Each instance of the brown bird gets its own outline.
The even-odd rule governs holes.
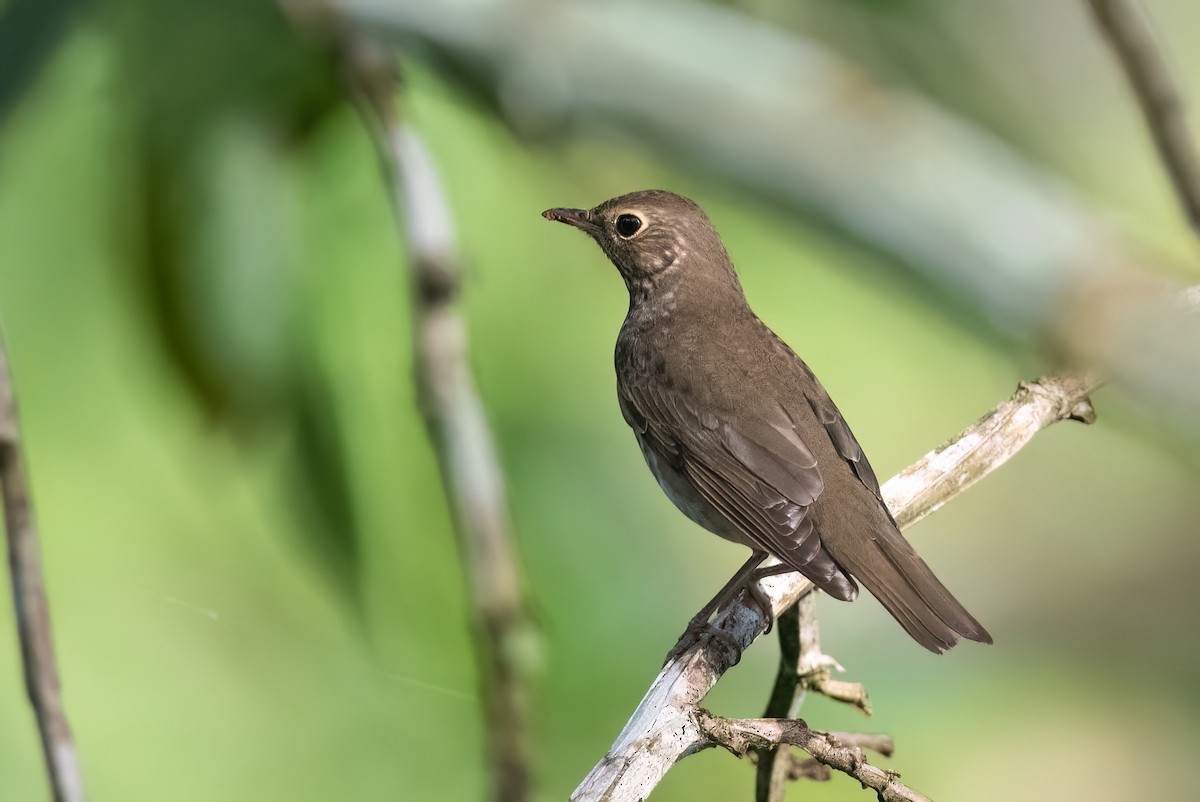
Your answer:
[[[879,482],[843,416],[808,366],[750,309],[729,256],[709,218],[693,201],[667,191],[647,190],[616,197],[590,210],[553,208],[542,216],[577,227],[593,238],[617,268],[627,285],[631,303],[617,340],[615,358],[619,406],[663,491],[686,516],[713,533],[751,548],[752,557],[688,628],[706,624],[711,613],[745,587],[765,609],[755,580],[771,573],[798,571],[831,596],[848,602],[856,597],[860,581],[918,643],[937,654],[953,646],[960,636],[990,644],[991,636],[946,589],[901,534],[882,498]],[[769,554],[781,565],[758,568]]]

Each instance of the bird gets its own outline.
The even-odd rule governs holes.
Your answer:
[[[902,535],[883,498],[877,476],[841,412],[807,364],[751,310],[727,249],[706,213],[693,200],[665,190],[643,190],[615,197],[590,209],[550,208],[541,216],[577,228],[591,237],[618,270],[628,289],[629,305],[614,351],[619,407],[661,489],[682,513],[708,531],[751,549],[751,558],[689,625],[689,631],[706,624],[712,613],[745,590],[762,606],[769,626],[773,618],[756,580],[767,575],[796,571],[835,600],[854,601],[862,584],[917,643],[936,654],[952,648],[960,638],[991,644],[993,638],[947,589]],[[779,564],[761,567],[769,555]]]

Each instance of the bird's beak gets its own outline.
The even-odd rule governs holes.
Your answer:
[[[589,211],[580,209],[564,208],[552,208],[543,212],[542,216],[547,219],[567,224],[591,234],[598,232],[598,226],[592,222]]]

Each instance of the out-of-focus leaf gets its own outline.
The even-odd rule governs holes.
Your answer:
[[[37,76],[49,57],[61,40],[70,20],[82,0],[11,0],[0,4],[0,123],[4,119]]]
[[[353,496],[352,475],[345,450],[345,439],[339,425],[339,410],[327,385],[328,376],[314,374],[300,378],[294,387],[293,457],[287,467],[287,477],[296,503],[293,512],[298,524],[296,529],[324,572],[348,597],[352,604],[361,601],[357,595],[361,539]]]
[[[274,3],[265,1],[111,0],[107,8],[119,55],[117,84],[132,112],[128,117],[137,178],[132,190],[123,186],[125,229],[132,238],[129,279],[141,288],[146,322],[208,418],[231,431],[247,450],[262,448],[281,434],[290,440],[291,455],[282,469],[282,480],[295,498],[296,529],[338,586],[352,595],[359,540],[337,414],[316,362],[306,350],[303,278],[299,276],[296,165],[307,137],[343,100],[334,62],[324,48],[299,36]]]

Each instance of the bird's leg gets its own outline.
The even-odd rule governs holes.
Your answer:
[[[763,634],[769,634],[773,628],[775,618],[770,600],[758,584],[759,579],[791,572],[797,570],[783,563],[753,570],[746,579],[745,587],[748,594],[764,614],[766,621],[766,627]]]
[[[753,580],[755,574],[759,566],[768,556],[766,552],[755,551],[747,561],[721,589],[689,622],[683,634],[677,643],[668,654],[664,665],[679,656],[705,634],[718,637],[722,635],[709,625],[710,618],[745,588],[753,597],[756,590],[762,596]],[[769,621],[771,617],[769,602],[764,605],[757,596],[755,600],[765,610]]]

